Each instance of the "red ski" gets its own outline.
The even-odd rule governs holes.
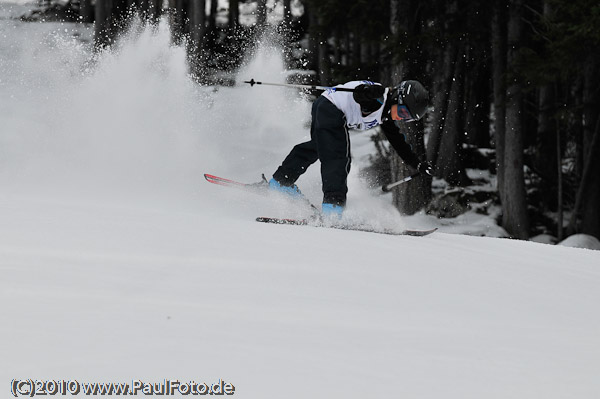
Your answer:
[[[205,179],[209,182],[218,185],[229,187],[238,188],[260,194],[267,195],[274,192],[269,189],[269,183],[264,174],[262,174],[262,180],[256,183],[244,183],[224,178],[209,174],[204,174]],[[291,198],[292,200],[305,205],[308,205],[313,211],[318,212],[318,208],[313,205],[307,198],[302,195],[296,198]]]
[[[268,182],[263,173],[262,177],[262,181],[255,183],[244,183],[224,178],[209,174],[204,174],[205,179],[209,182],[215,184],[223,186],[238,188],[254,191],[265,191],[268,187]]]

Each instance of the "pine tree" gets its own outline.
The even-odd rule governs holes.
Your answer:
[[[514,237],[524,239],[529,238],[529,227],[524,177],[524,165],[523,156],[524,146],[523,113],[523,89],[517,72],[518,53],[522,39],[523,0],[511,0],[510,2],[507,32],[507,63],[511,74],[506,93],[506,118],[504,148],[504,158],[503,162],[504,176],[503,187],[504,191],[503,200],[503,227]]]

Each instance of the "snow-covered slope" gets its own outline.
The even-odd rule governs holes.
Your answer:
[[[214,91],[195,87],[186,77],[183,50],[169,46],[166,28],[126,39],[119,52],[101,55],[92,66],[84,63],[89,50],[66,39],[63,26],[30,25],[0,20],[1,45],[0,80],[0,318],[0,378],[8,398],[11,379],[57,379],[108,382],[159,382],[168,379],[214,382],[222,379],[234,385],[236,398],[398,397],[427,398],[596,398],[600,390],[600,252],[510,240],[437,233],[426,238],[400,237],[299,226],[264,225],[252,221],[258,215],[281,216],[298,213],[285,200],[257,196],[208,184],[201,176],[204,171],[253,182],[261,172],[271,173],[293,145],[305,137],[309,103],[286,89],[238,87]],[[349,216],[384,226],[409,227],[386,202],[362,186],[353,169]],[[251,77],[282,82],[283,66],[276,50],[262,49],[239,74],[240,80]],[[317,164],[298,182],[312,201],[320,200]]]
[[[597,252],[523,242],[437,233],[427,238],[397,237],[294,226],[273,226],[253,223],[249,214],[247,218],[224,215],[222,209],[177,209],[176,205],[153,208],[130,205],[4,197],[1,204],[2,318],[7,321],[0,330],[5,361],[0,373],[5,382],[12,378],[65,378],[83,381],[160,381],[164,378],[201,381],[224,379],[237,387],[236,395],[249,398],[303,397],[354,397],[395,395],[427,398],[594,397],[599,388],[600,353],[598,312],[600,275]],[[216,197],[226,202],[227,197],[215,191]]]

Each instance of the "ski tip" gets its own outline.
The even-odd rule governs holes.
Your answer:
[[[434,229],[424,230],[405,230],[401,233],[402,235],[417,236],[425,236],[433,233],[439,229],[437,228],[432,228]]]
[[[223,178],[220,178],[217,176],[210,174],[205,173],[204,176],[205,179],[210,182],[213,182],[217,180],[221,180]]]

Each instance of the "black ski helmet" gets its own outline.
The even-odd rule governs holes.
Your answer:
[[[405,105],[408,109],[413,118],[412,121],[420,120],[427,112],[429,104],[429,94],[427,90],[419,81],[413,80],[405,80],[395,87],[393,95],[395,100],[399,106]]]

